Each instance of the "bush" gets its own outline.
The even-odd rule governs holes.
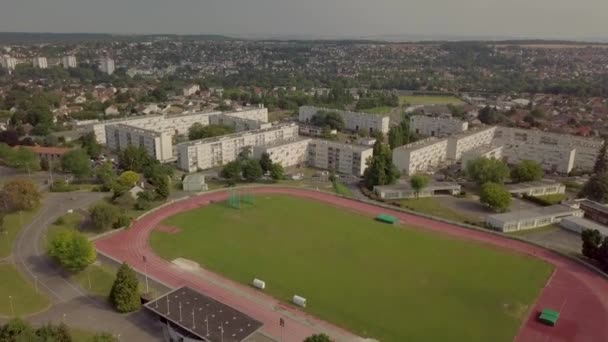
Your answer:
[[[90,208],[91,221],[94,227],[99,230],[105,230],[111,228],[118,219],[120,212],[119,208],[113,205],[103,202],[97,204]]]
[[[110,293],[109,299],[114,308],[121,313],[131,312],[139,309],[141,304],[139,294],[137,277],[135,272],[124,262],[118,271]]]
[[[72,184],[68,184],[65,180],[56,180],[51,184],[50,189],[51,192],[70,192],[74,191],[79,190],[78,186]]]
[[[48,250],[48,254],[60,263],[66,270],[73,272],[78,272],[83,270],[89,265],[95,261],[96,253],[94,246],[84,235],[78,232],[70,230],[63,230],[58,233],[49,241]]]
[[[525,199],[543,206],[549,206],[561,203],[562,201],[566,199],[566,195],[564,194],[552,194],[554,195],[537,196],[539,197],[524,195],[523,198]]]
[[[116,228],[114,229],[125,227],[125,228],[129,226],[131,222],[131,218],[127,215],[125,214],[121,214],[113,224],[113,228]]]

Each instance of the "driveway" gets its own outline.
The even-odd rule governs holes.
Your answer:
[[[50,224],[70,209],[77,210],[86,208],[106,195],[102,193],[82,192],[73,193],[48,193],[43,200],[43,207],[31,223],[23,228],[14,244],[12,256],[17,267],[31,282],[37,282],[39,289],[47,294],[53,305],[49,310],[33,315],[27,319],[33,323],[40,324],[48,322],[59,322],[63,321],[70,326],[88,330],[107,331],[120,336],[120,340],[127,341],[160,341],[160,328],[157,321],[142,311],[128,315],[122,315],[115,312],[103,298],[92,298],[77,284],[71,281],[66,273],[45,254],[46,233]]]

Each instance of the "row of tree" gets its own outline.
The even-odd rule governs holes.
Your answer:
[[[582,242],[582,254],[586,257],[597,262],[600,267],[605,271],[608,271],[608,236],[604,237],[598,230],[591,230],[587,229],[582,232],[581,236]]]
[[[56,325],[48,323],[38,328],[34,328],[21,319],[15,318],[0,326],[0,341],[7,342],[71,342],[76,340],[72,335],[69,328],[63,323]],[[105,333],[97,333],[86,342],[112,342],[117,341],[111,334]]]
[[[284,169],[280,163],[273,163],[268,153],[263,153],[258,161],[249,157],[251,151],[247,150],[243,150],[239,155],[237,159],[226,164],[222,169],[220,173],[221,177],[228,181],[229,185],[233,185],[244,180],[247,182],[254,182],[259,181],[266,173],[275,181],[284,179],[285,175]]]

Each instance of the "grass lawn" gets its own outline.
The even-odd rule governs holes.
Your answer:
[[[5,316],[11,316],[12,313],[8,296],[12,296],[12,300],[15,316],[21,316],[37,312],[46,308],[49,304],[48,299],[40,293],[37,293],[33,285],[28,282],[16,269],[12,264],[0,264],[0,295],[0,315]]]
[[[552,266],[539,260],[406,226],[397,227],[376,222],[372,219],[315,201],[279,195],[258,195],[254,206],[238,210],[229,208],[225,203],[218,203],[168,218],[164,223],[183,229],[176,235],[154,231],[149,239],[154,250],[168,260],[183,257],[198,262],[204,267],[245,284],[256,278],[266,280],[268,293],[286,302],[296,293],[308,299],[306,311],[364,336],[371,336],[382,341],[512,341],[529,308],[552,271]]]
[[[353,197],[353,194],[350,188],[349,188],[344,184],[338,181],[334,182],[333,183],[333,188],[336,194],[337,194],[349,197]]]
[[[560,227],[554,224],[538,228],[522,230],[508,233],[506,234],[516,236],[521,236],[523,237],[532,234],[543,232],[555,231],[560,229]]]
[[[105,266],[94,265],[90,265],[87,269],[71,277],[84,289],[91,294],[106,297],[108,296],[115,278],[115,270]]]
[[[434,104],[443,105],[451,104],[456,105],[463,105],[464,103],[463,101],[453,96],[429,96],[414,95],[410,96],[400,96],[399,99],[401,104],[407,103],[410,105],[432,105]]]
[[[85,330],[74,328],[70,328],[70,333],[72,338],[74,342],[92,342],[94,337],[102,332],[98,332],[89,330]]]
[[[391,112],[393,108],[393,107],[386,106],[382,106],[380,107],[376,107],[368,109],[360,110],[360,112],[375,114],[387,114]]]
[[[561,202],[567,198],[566,194],[549,194],[551,195],[537,196],[537,198],[538,198],[547,202],[547,203],[552,205],[561,203]]]
[[[474,217],[469,216],[447,207],[443,206],[435,199],[431,197],[424,197],[426,198],[412,199],[407,199],[401,201],[403,207],[414,211],[458,222],[466,222],[468,223],[477,221],[479,220]]]
[[[20,230],[31,222],[37,214],[38,210],[37,209],[30,211],[24,211],[12,213],[5,216],[4,221],[4,232],[0,232],[0,258],[4,258],[10,255],[12,248],[12,246]]]

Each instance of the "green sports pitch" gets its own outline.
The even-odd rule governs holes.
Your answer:
[[[453,96],[428,95],[412,95],[410,96],[400,96],[399,99],[401,104],[418,105],[445,105],[449,104],[456,105],[461,105],[466,104],[458,98]]]
[[[176,233],[154,231],[151,237],[152,248],[160,255],[169,260],[181,257],[196,261],[203,267],[248,285],[255,277],[264,280],[267,286],[265,291],[286,303],[295,293],[307,299],[306,311],[360,335],[387,341],[512,341],[527,313],[552,271],[552,266],[539,260],[405,225],[388,225],[376,222],[370,217],[360,215],[311,200],[282,195],[257,195],[253,205],[244,205],[239,209],[231,208],[225,203],[217,203],[168,218],[162,224],[182,229]]]

